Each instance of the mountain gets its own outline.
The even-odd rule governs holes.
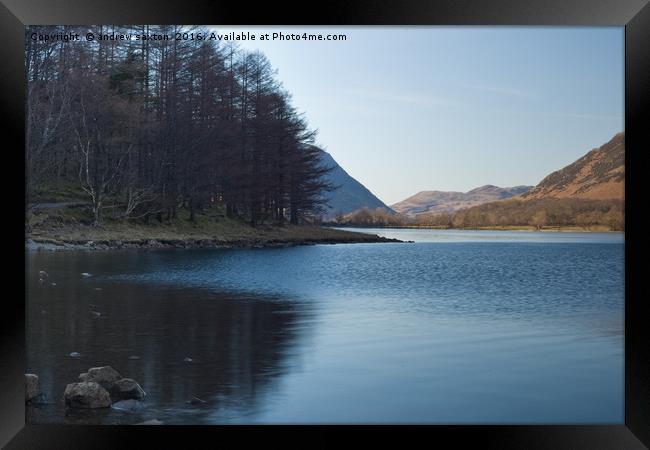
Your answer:
[[[547,228],[576,227],[589,230],[604,230],[623,231],[625,220],[624,195],[625,163],[625,133],[618,133],[610,141],[598,148],[592,150],[574,162],[544,178],[537,186],[522,195],[503,200],[486,203],[456,212],[451,222],[452,226],[459,228],[517,226],[533,226],[539,229]]]
[[[615,135],[610,141],[598,148],[591,150],[584,156],[563,168],[550,174],[545,178],[534,188],[522,195],[522,198],[528,200],[550,198],[574,198],[594,200],[624,199],[625,159],[625,136],[623,131]]]
[[[424,213],[450,213],[462,209],[498,200],[510,198],[519,195],[528,191],[533,186],[521,186],[501,188],[493,185],[487,185],[473,189],[467,192],[425,191],[420,192],[406,199],[391,206],[396,212],[409,215],[416,215]]]
[[[330,220],[334,218],[338,215],[344,215],[363,208],[367,208],[372,210],[380,208],[392,213],[394,212],[363,185],[347,173],[334,159],[331,155],[323,150],[321,150],[321,164],[326,167],[334,169],[325,176],[326,180],[339,188],[324,195],[330,207],[324,216],[324,220]]]

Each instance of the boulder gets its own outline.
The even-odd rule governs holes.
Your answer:
[[[25,374],[25,401],[29,401],[33,399],[38,396],[39,392],[38,376],[34,374]]]
[[[65,403],[68,407],[77,408],[103,408],[111,406],[111,400],[109,392],[96,382],[86,381],[87,382],[71,383],[67,385],[64,394]]]
[[[112,398],[118,400],[126,400],[131,399],[140,400],[144,398],[146,394],[139,384],[135,380],[128,378],[124,378],[114,382],[109,390]]]
[[[105,389],[110,389],[114,382],[123,378],[115,369],[110,366],[103,366],[101,367],[90,368],[87,373],[83,373],[79,375],[79,379],[83,382],[95,382],[102,386]]]

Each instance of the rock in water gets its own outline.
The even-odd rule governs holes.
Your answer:
[[[185,357],[187,358],[184,358],[184,362],[193,362],[193,359],[189,357]]]
[[[29,401],[37,397],[39,393],[38,376],[34,374],[25,374],[25,401]]]
[[[77,358],[81,357],[81,354],[77,352],[71,352],[69,355],[70,357]]]
[[[112,405],[112,408],[117,410],[124,411],[137,411],[143,407],[143,403],[139,401],[132,399],[122,400],[117,402]]]
[[[124,378],[114,382],[109,391],[113,399],[120,400],[125,400],[130,399],[141,400],[147,395],[137,382],[129,378]]]
[[[89,273],[83,272],[85,273],[81,273],[82,276],[86,277],[90,277],[93,276]]]
[[[186,403],[193,405],[204,404],[208,403],[206,401],[194,396],[189,400]]]
[[[83,373],[79,375],[79,379],[83,382],[95,382],[102,386],[105,389],[110,389],[114,382],[123,378],[115,369],[110,366],[103,366],[101,367],[90,368],[87,373]]]
[[[140,423],[134,424],[137,425],[162,425],[165,424],[161,421],[157,419],[152,419]]]
[[[110,393],[96,382],[80,382],[78,383],[71,383],[67,385],[64,394],[65,403],[68,407],[77,408],[100,408],[111,407]]]

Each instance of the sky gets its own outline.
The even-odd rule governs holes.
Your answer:
[[[624,29],[620,27],[302,27],[213,26],[215,32],[252,32],[258,39],[238,42],[243,49],[260,50],[267,55],[285,89],[291,93],[294,106],[305,115],[311,128],[318,129],[317,144],[330,153],[343,168],[387,204],[391,205],[423,190],[466,191],[489,183],[498,186],[535,185],[546,175],[565,166],[624,130]],[[258,40],[261,34],[275,32],[287,34],[346,34],[346,41]]]

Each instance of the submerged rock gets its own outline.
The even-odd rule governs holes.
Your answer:
[[[89,273],[88,273],[85,272],[80,274],[84,277],[89,277],[93,276]]]
[[[66,386],[64,394],[65,403],[68,407],[77,408],[103,408],[111,406],[111,400],[110,395],[107,390],[102,387],[97,382],[87,382],[71,383]]]
[[[192,397],[191,399],[186,402],[187,403],[193,405],[206,404],[207,402],[197,397]]]
[[[25,400],[30,401],[35,398],[39,395],[39,383],[38,376],[34,374],[25,374]]]
[[[129,400],[124,400],[118,401],[112,404],[112,409],[123,411],[136,411],[143,408],[143,402],[137,400],[131,399],[127,399]]]
[[[149,420],[135,424],[136,425],[164,425],[164,422],[161,421],[157,419],[153,419]]]
[[[142,399],[147,395],[135,380],[128,378],[124,378],[114,382],[109,391],[113,399],[122,400],[133,399],[138,400]]]
[[[77,358],[81,357],[81,354],[77,352],[71,352],[69,355],[70,357]]]
[[[139,360],[140,358],[140,357],[136,355],[132,355],[127,358],[130,360]]]
[[[112,387],[113,383],[123,378],[117,371],[110,366],[103,366],[101,367],[90,368],[87,373],[83,373],[79,375],[79,379],[83,382],[95,382],[102,386],[105,389],[109,389]]]
[[[185,357],[183,361],[186,362],[193,362],[193,359],[189,357]]]

